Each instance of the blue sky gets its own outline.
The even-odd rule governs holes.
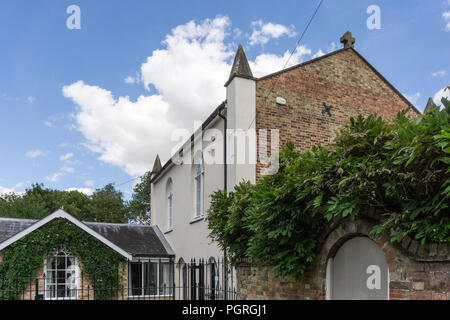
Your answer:
[[[0,4],[0,192],[23,192],[31,183],[40,182],[55,189],[84,188],[85,193],[114,181],[128,198],[134,182],[123,183],[151,168],[156,152],[167,160],[170,132],[179,127],[191,128],[194,120],[202,120],[225,98],[223,89],[237,44],[242,43],[256,76],[279,70],[284,64],[319,1],[127,1],[4,0]],[[433,97],[450,83],[450,0],[411,1],[365,0],[325,0],[291,62],[298,63],[340,47],[339,38],[347,30],[351,30],[356,40],[355,48],[422,111],[429,96]],[[81,30],[69,30],[66,25],[68,5],[77,4],[81,10]],[[368,30],[366,23],[369,16],[366,11],[370,5],[378,5],[381,11],[381,30]]]

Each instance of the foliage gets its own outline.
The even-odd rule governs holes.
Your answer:
[[[134,192],[131,200],[128,205],[129,211],[129,218],[134,220],[140,224],[150,224],[150,219],[151,189],[151,172],[149,171],[144,174],[141,178],[140,182],[137,183],[133,189]]]
[[[408,234],[421,242],[450,242],[450,168],[450,103],[444,99],[442,111],[436,106],[429,112],[416,118],[407,118],[407,110],[398,114],[396,118],[387,120],[374,116],[352,118],[347,126],[339,132],[333,145],[326,147],[316,146],[310,151],[301,154],[295,151],[292,143],[287,144],[280,156],[280,169],[275,175],[263,177],[256,185],[241,184],[228,194],[219,191],[213,194],[208,217],[211,238],[217,241],[222,248],[227,250],[233,259],[246,256],[258,264],[272,265],[280,275],[301,275],[308,264],[314,259],[324,227],[333,219],[343,224],[364,215],[368,207],[375,207],[385,213],[373,231],[374,236],[389,231],[394,241]]]
[[[54,250],[58,250],[61,248],[67,248],[75,256],[80,257],[82,270],[90,281],[91,285],[95,288],[95,299],[111,299],[115,294],[106,288],[119,288],[120,284],[118,274],[118,267],[120,263],[126,262],[126,259],[93,237],[83,231],[66,220],[55,220],[29,234],[8,247],[3,252],[3,261],[0,265],[0,275],[4,274],[4,278],[0,283],[0,299],[5,298],[17,298],[18,296],[11,296],[12,292],[7,288],[13,288],[18,291],[25,289],[29,284],[29,279],[35,276],[38,269],[42,267],[44,259]]]
[[[69,213],[80,220],[87,221],[122,223],[126,223],[128,219],[128,211],[126,202],[123,199],[122,193],[116,190],[112,184],[107,185],[101,189],[97,189],[90,197],[78,191],[65,191],[53,190],[46,188],[41,184],[33,184],[31,189],[27,189],[23,195],[12,194],[0,195],[0,216],[13,218],[36,219],[41,219],[49,214],[63,207],[65,211]]]

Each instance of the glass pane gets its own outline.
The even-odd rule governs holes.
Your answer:
[[[65,256],[58,256],[57,259],[57,269],[62,269],[63,271],[66,267],[66,260]]]
[[[131,294],[134,296],[138,296],[142,295],[142,263],[132,263],[130,264],[131,280]]]
[[[144,290],[144,294],[147,295],[156,295],[157,289],[157,265],[158,264],[154,263],[149,262],[151,263],[145,263],[146,272],[145,273],[144,283],[145,285]]]
[[[196,177],[195,193],[196,199],[196,216],[200,216],[201,214],[200,209],[201,211],[201,184],[200,177]]]
[[[63,283],[62,285],[57,285],[57,296],[58,298],[62,298],[66,297],[66,287]]]
[[[47,272],[46,279],[47,284],[54,284],[56,280],[55,277],[56,279],[56,271],[51,270]]]
[[[169,263],[162,263],[160,266],[160,290],[159,294],[162,295],[171,295],[172,293],[173,282],[172,280],[171,267]]]
[[[56,293],[55,286],[53,285],[47,285],[46,287],[46,291],[45,293],[47,298],[54,298],[56,297]]]

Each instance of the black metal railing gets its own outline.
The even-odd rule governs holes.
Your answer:
[[[188,262],[180,261],[176,263],[171,260],[149,260],[134,261],[120,268],[115,268],[113,272],[108,272],[108,277],[103,277],[101,272],[95,272],[89,276],[80,270],[63,270],[49,271],[45,269],[42,276],[36,277],[31,276],[23,277],[0,274],[0,300],[143,300],[235,300],[237,296],[235,278],[235,271],[225,258],[193,259]]]
[[[226,258],[211,259],[194,259],[189,262],[178,262],[176,265],[176,274],[177,284],[175,294],[176,300],[235,300],[237,296],[235,277],[235,269],[227,262]]]

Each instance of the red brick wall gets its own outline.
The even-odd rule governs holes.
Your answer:
[[[389,267],[390,300],[450,300],[450,245],[446,243],[440,244],[431,244],[423,246],[407,237],[399,243],[393,245],[385,235],[377,238],[373,239],[380,247],[384,253]],[[328,258],[334,255],[341,245],[350,238],[360,236],[368,236],[373,224],[367,220],[359,220],[347,224],[345,228],[337,228],[326,234],[317,257],[302,277],[288,279],[276,277],[272,267],[256,267],[243,260],[236,266],[238,298],[244,300],[274,299],[307,300],[321,300],[325,298],[326,269]]]
[[[365,115],[376,114],[386,117],[395,115],[399,111],[408,108],[408,103],[402,98],[352,49],[347,49],[275,75],[259,79],[256,85],[256,129],[280,129],[280,144],[284,145],[287,141],[292,141],[298,150],[305,151],[318,144],[326,145],[332,141],[339,128],[346,124],[350,117],[360,114]],[[331,111],[332,116],[322,115],[323,103],[335,106]],[[287,100],[287,106],[276,105],[276,97],[281,97]],[[261,164],[257,164],[257,177],[260,178]],[[414,111],[410,111],[411,117],[418,114]]]

